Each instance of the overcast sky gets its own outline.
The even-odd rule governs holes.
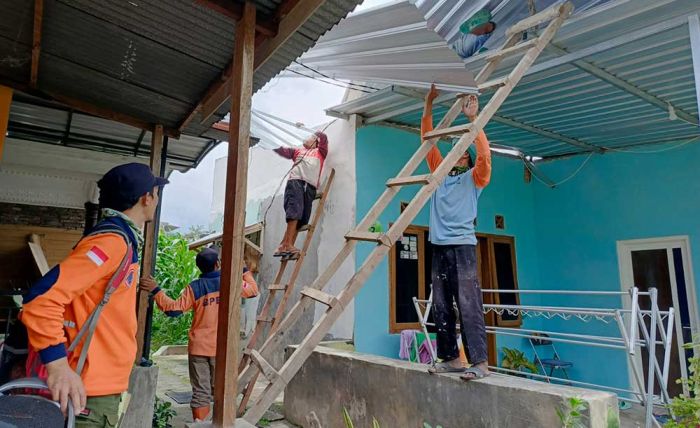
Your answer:
[[[333,119],[326,116],[324,110],[341,102],[345,89],[310,79],[298,77],[275,78],[253,96],[253,108],[295,122],[301,122],[308,126],[318,125]],[[227,143],[221,143],[206,156],[197,168],[185,173],[173,172],[170,177],[170,183],[164,190],[162,213],[162,220],[185,229],[199,225],[208,227],[213,187],[214,165],[216,159],[226,156],[228,148]],[[357,11],[392,2],[394,0],[366,0],[355,10]]]

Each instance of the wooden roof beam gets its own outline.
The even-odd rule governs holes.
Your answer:
[[[256,71],[269,60],[272,56],[316,11],[324,2],[324,0],[287,0],[278,7],[272,22],[279,22],[277,34],[273,37],[265,39],[256,39],[256,45],[254,65]],[[180,132],[194,119],[197,114],[201,114],[201,122],[205,121],[221,107],[228,100],[230,95],[229,84],[231,65],[229,65],[219,79],[214,82],[206,92],[203,98],[187,116],[179,127]],[[224,0],[215,0],[219,3]]]
[[[196,3],[215,11],[236,21],[240,20],[243,14],[243,3],[237,3],[231,0],[196,0]],[[256,21],[256,32],[269,37],[274,37],[277,33],[277,25],[272,17],[267,17],[259,15]]]
[[[41,47],[43,12],[43,0],[35,0],[34,7],[33,34],[33,38],[31,62],[30,87],[32,88],[36,88],[38,79],[38,73]]]

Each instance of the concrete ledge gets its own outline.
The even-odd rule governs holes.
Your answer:
[[[159,348],[153,355],[155,357],[163,356],[182,355],[187,355],[188,351],[187,345],[164,345]]]
[[[214,428],[213,422],[209,421],[203,422],[195,422],[187,424],[185,428]],[[242,419],[236,419],[235,423],[234,428],[255,428],[255,426],[246,421]]]
[[[505,428],[556,427],[562,426],[555,412],[568,397],[580,397],[588,403],[587,426],[593,428],[605,428],[608,408],[617,413],[618,409],[615,395],[603,392],[549,384],[517,377],[494,374],[484,380],[465,382],[455,375],[431,375],[427,373],[427,366],[393,359],[318,347],[286,388],[284,396],[284,406],[286,419],[297,425],[308,426],[307,416],[313,411],[322,428],[345,427],[342,418],[342,411],[345,406],[357,427],[372,426],[372,417],[376,418],[382,427],[422,428],[424,423],[445,428],[478,427]]]

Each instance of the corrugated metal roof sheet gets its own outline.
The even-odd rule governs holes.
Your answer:
[[[555,64],[562,52],[553,50],[546,51],[532,70],[513,91],[486,129],[492,142],[516,148],[531,156],[555,156],[580,152],[582,148],[520,128],[505,123],[513,120],[525,127],[533,127],[600,147],[614,149],[637,144],[684,140],[698,136],[698,127],[680,120],[670,120],[668,112],[619,87],[612,81],[590,73],[590,64],[613,78],[622,79],[636,88],[673,105],[677,112],[684,112],[697,123],[698,111],[686,15],[700,13],[700,3],[693,0],[634,1],[617,0],[586,11],[574,17],[563,27],[555,40],[555,45],[569,53],[592,52],[581,56],[585,63],[567,62]],[[420,123],[422,103],[418,96],[405,96],[405,90],[394,88],[388,96],[367,95],[357,100],[330,109],[338,113],[360,113],[371,123],[384,120],[415,126]],[[483,65],[483,59],[475,57],[465,61],[466,68],[476,71]],[[494,78],[511,70],[515,60],[498,67]],[[445,107],[436,107],[436,118],[444,113]],[[481,96],[482,105],[487,102],[491,94]],[[371,16],[365,15],[365,20],[372,20]]]
[[[210,85],[220,77],[231,58],[233,47],[234,21],[191,0],[131,0],[118,2],[94,0],[45,0],[42,30],[42,47],[39,71],[38,89],[76,99],[131,116],[150,123],[161,123],[168,128],[176,128],[200,100]],[[0,81],[27,84],[30,73],[34,3],[29,1],[3,1],[0,9]],[[311,17],[254,75],[255,90],[259,89],[315,43],[318,38],[345,17],[362,0],[326,0]],[[198,136],[210,133],[210,126],[227,114],[229,107],[224,107],[203,123],[196,119],[185,130],[184,134]],[[254,0],[260,15],[272,15],[282,0]]]
[[[150,153],[151,133],[124,124],[71,111],[49,103],[45,103],[35,98],[18,94],[13,101],[8,127],[8,135],[14,138],[103,152],[140,157],[147,159]],[[173,169],[184,171],[197,164],[203,155],[215,146],[216,140],[182,135],[180,139],[170,139],[168,143],[168,156],[169,164]]]

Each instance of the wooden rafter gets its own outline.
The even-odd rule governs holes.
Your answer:
[[[254,70],[257,70],[269,60],[272,56],[308,19],[326,0],[287,0],[279,6],[272,21],[278,24],[278,31],[274,37],[266,38],[256,38],[256,49],[254,65]],[[230,97],[229,82],[231,71],[231,64],[224,71],[220,78],[213,82],[201,100],[188,115],[184,118],[179,127],[180,132],[199,114],[201,114],[200,120],[204,122],[222,106]]]
[[[238,22],[242,18],[243,10],[243,4],[235,2],[231,0],[196,0],[196,3],[213,10]],[[258,15],[258,19],[256,21],[256,32],[269,37],[274,37],[277,32],[277,25],[272,17],[266,17],[263,15]]]
[[[39,62],[41,50],[42,27],[43,13],[43,0],[35,0],[34,7],[33,34],[32,54],[31,63],[30,86],[36,89],[38,78]]]

